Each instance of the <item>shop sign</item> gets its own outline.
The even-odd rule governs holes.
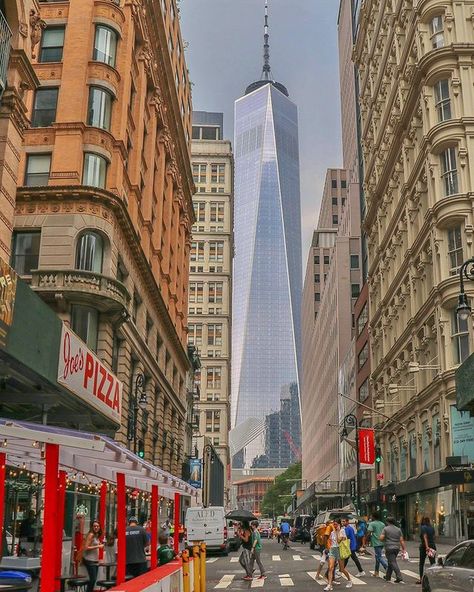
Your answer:
[[[87,347],[81,339],[63,323],[62,329],[59,355],[58,374],[58,382],[99,412],[119,425],[121,418],[122,384],[107,368]]]
[[[470,463],[474,462],[474,418],[470,417],[470,411],[458,411],[455,405],[451,405],[451,428],[452,450],[453,456],[464,456],[468,457],[468,462]]]
[[[190,475],[189,484],[196,488],[202,488],[202,464],[201,459],[190,459]]]
[[[0,257],[0,346],[6,346],[6,341],[9,329],[13,322],[13,313],[15,300],[17,280],[17,275],[13,269],[2,259]]]
[[[375,438],[373,429],[365,428],[359,428],[359,453],[360,469],[370,469],[374,468],[375,458]]]

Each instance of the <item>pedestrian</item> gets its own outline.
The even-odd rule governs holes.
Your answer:
[[[367,522],[362,516],[357,522],[357,532],[356,530],[357,538],[357,552],[365,553],[364,540],[366,535],[367,527]]]
[[[422,518],[420,528],[419,566],[419,570],[420,580],[415,583],[421,584],[423,576],[426,558],[427,556],[432,566],[435,562],[436,549],[435,538],[435,530],[430,521],[430,517],[426,516]]]
[[[319,579],[321,576],[321,572],[324,567],[328,561],[329,554],[329,550],[328,549],[324,548],[321,555],[319,564],[318,569],[316,575],[316,579]]]
[[[168,543],[169,538],[163,531],[159,536],[158,558],[158,562],[159,566],[165,565],[176,558],[176,554],[173,549]]]
[[[283,547],[284,550],[288,549],[289,547],[288,543],[290,531],[290,526],[288,522],[283,520],[280,526],[281,538],[284,544]]]
[[[252,573],[250,566],[250,552],[252,548],[252,531],[248,522],[244,521],[241,524],[239,529],[237,533],[242,543],[242,551],[240,555],[239,560],[240,565],[244,568],[246,574],[243,579],[246,580],[253,580]]]
[[[87,586],[87,592],[93,592],[98,575],[99,561],[99,550],[103,548],[102,539],[102,530],[99,521],[93,521],[84,541],[82,549],[82,561],[87,571],[89,580]]]
[[[266,579],[265,570],[261,561],[261,554],[262,546],[260,533],[258,530],[258,521],[254,521],[251,523],[252,531],[252,543],[250,565],[250,574],[253,574],[255,561],[256,561],[260,571],[260,579]]]
[[[352,559],[356,566],[358,570],[357,576],[361,577],[366,575],[362,567],[359,559],[356,552],[358,544],[357,539],[356,531],[350,523],[349,519],[345,517],[343,523],[347,538],[349,538],[351,555],[344,560],[345,567],[347,566],[349,559]]]
[[[351,588],[353,584],[350,576],[344,565],[344,561],[341,559],[339,546],[342,541],[347,540],[345,529],[341,527],[341,519],[336,519],[333,523],[333,529],[330,534],[329,562],[328,575],[328,585],[323,589],[327,592],[333,590],[334,571],[336,564],[339,564],[340,571],[344,574],[348,581],[345,588]]]
[[[131,517],[129,520],[129,525],[126,529],[126,574],[135,577],[139,576],[147,572],[148,570],[146,555],[146,549],[148,546],[148,539],[146,531],[143,527],[139,525],[136,517]]]
[[[380,539],[380,535],[386,525],[380,520],[380,516],[378,512],[374,512],[372,515],[372,520],[368,523],[366,538],[366,544],[369,537],[371,544],[374,549],[375,559],[375,569],[373,575],[375,577],[379,577],[380,564],[386,572],[388,565],[386,561],[382,556],[383,544]]]
[[[384,543],[386,557],[388,564],[384,578],[387,581],[391,581],[392,572],[394,572],[396,577],[395,583],[403,583],[403,580],[401,572],[397,562],[397,558],[401,547],[404,553],[406,552],[405,543],[401,529],[395,524],[395,519],[391,516],[386,518],[387,524],[383,529],[379,537],[380,541]]]

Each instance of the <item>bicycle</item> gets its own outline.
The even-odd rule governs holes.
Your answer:
[[[283,546],[283,550],[288,550],[289,548],[288,539],[289,541],[289,535],[287,534],[283,534],[281,535]]]

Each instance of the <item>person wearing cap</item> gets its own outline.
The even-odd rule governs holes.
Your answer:
[[[126,530],[126,574],[135,577],[140,576],[148,570],[146,555],[146,549],[149,545],[148,538],[145,528],[139,525],[136,517],[131,517],[129,520],[129,524]]]

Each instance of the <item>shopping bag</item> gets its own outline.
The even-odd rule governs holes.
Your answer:
[[[345,538],[347,539],[342,540],[339,544],[340,555],[341,559],[345,559],[351,556],[350,543],[349,539]]]

